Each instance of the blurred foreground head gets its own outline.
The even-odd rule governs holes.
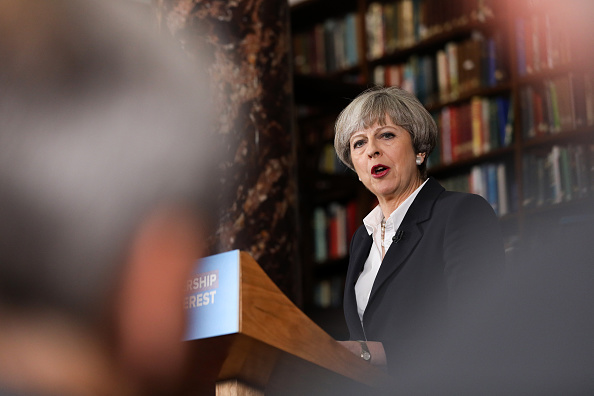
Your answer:
[[[182,283],[195,258],[202,253],[201,238],[209,197],[216,196],[207,178],[213,145],[207,107],[208,85],[202,70],[191,70],[174,45],[157,36],[155,28],[111,1],[58,0],[3,0],[0,4],[0,324],[0,348],[19,343],[6,341],[15,328],[39,329],[26,336],[36,339],[64,332],[61,323],[80,328],[111,347],[110,354],[136,377],[166,378],[180,364],[183,317],[181,309]],[[22,372],[35,373],[34,367],[20,367],[20,373],[9,373],[11,356],[0,352],[0,387],[11,386]],[[45,322],[46,326],[33,325],[36,321]]]

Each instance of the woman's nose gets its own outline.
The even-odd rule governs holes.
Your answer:
[[[380,154],[378,149],[374,143],[370,142],[367,146],[366,151],[369,158],[372,158]]]

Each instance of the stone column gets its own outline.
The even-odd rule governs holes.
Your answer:
[[[154,0],[161,29],[173,35],[188,55],[205,63],[212,79],[217,115],[217,132],[225,146],[220,163],[212,168],[219,173],[225,196],[221,198],[223,206],[213,246],[215,252],[239,249],[249,252],[273,280],[293,301],[300,303],[301,298],[297,240],[295,139],[292,130],[292,85],[289,55],[289,13],[288,2],[281,0]]]

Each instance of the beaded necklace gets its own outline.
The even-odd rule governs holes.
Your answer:
[[[381,256],[382,260],[383,260],[385,253],[385,246],[384,242],[385,236],[385,225],[386,221],[384,217],[381,222]]]

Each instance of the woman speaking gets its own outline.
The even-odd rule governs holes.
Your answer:
[[[436,180],[427,177],[426,162],[437,141],[437,127],[432,117],[413,95],[396,87],[371,89],[361,94],[344,109],[338,118],[335,129],[335,149],[340,160],[356,172],[360,180],[377,198],[378,204],[366,217],[352,238],[344,298],[344,312],[351,340],[343,343],[350,351],[375,364],[388,364],[390,371],[423,348],[435,348],[447,333],[453,311],[472,301],[473,294],[486,287],[503,270],[505,257],[498,220],[492,208],[482,197],[472,194],[446,191]]]

